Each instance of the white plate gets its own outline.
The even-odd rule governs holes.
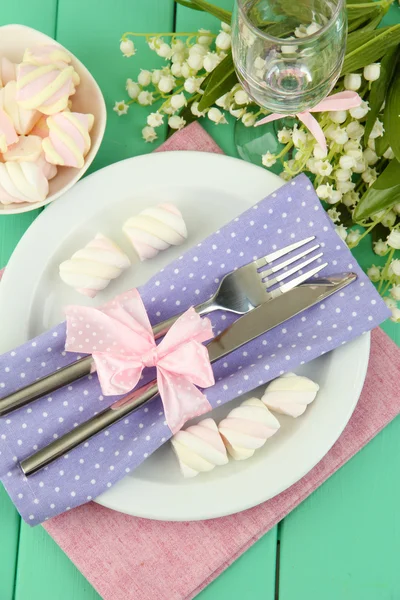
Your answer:
[[[148,206],[163,201],[174,201],[182,212],[188,224],[189,240],[183,247],[170,249],[151,261],[136,264],[95,299],[97,305],[126,289],[141,284],[170,261],[281,185],[282,181],[267,171],[236,159],[218,155],[193,152],[172,152],[140,156],[110,166],[82,180],[61,199],[47,208],[34,222],[23,237],[11,258],[0,288],[0,312],[2,319],[1,353],[6,351],[43,331],[63,318],[62,306],[71,302],[91,303],[59,281],[58,264],[87,242],[99,230],[112,238],[133,256],[121,233],[121,223],[129,216]],[[301,371],[316,380],[321,386],[317,399],[298,420],[279,417],[281,429],[251,460],[240,462],[231,461],[228,465],[190,480],[183,480],[169,444],[161,448],[134,472],[96,500],[105,506],[136,516],[167,520],[194,520],[218,517],[247,509],[276,495],[300,479],[323,457],[340,435],[357,403],[365,376],[369,352],[369,336],[366,335],[304,366]],[[214,411],[216,419],[226,414],[241,398]]]

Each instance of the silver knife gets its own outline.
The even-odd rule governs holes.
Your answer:
[[[357,276],[353,272],[316,280],[312,283],[302,284],[279,297],[261,305],[238,319],[229,327],[207,345],[210,361],[213,363],[265,333],[330,296],[356,280]],[[158,395],[157,382],[154,380],[111,405],[111,406],[19,463],[25,476],[30,476],[89,439],[112,425]]]

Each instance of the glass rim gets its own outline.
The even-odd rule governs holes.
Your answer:
[[[236,3],[243,19],[246,23],[249,29],[258,36],[270,41],[272,41],[281,45],[289,45],[298,46],[302,44],[307,43],[316,39],[326,32],[336,20],[340,12],[345,4],[346,0],[338,0],[335,10],[326,24],[317,31],[310,35],[301,38],[289,39],[280,38],[267,34],[254,25],[249,19],[246,13],[243,11],[242,0],[236,0]]]

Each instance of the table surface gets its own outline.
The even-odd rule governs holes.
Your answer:
[[[399,417],[277,526],[260,540],[198,596],[199,600],[278,600],[394,600],[400,598],[400,584],[398,558],[400,551],[400,525],[398,508],[400,504],[399,451],[400,423]],[[217,30],[219,24],[213,17],[174,4],[172,0],[20,0],[1,3],[0,24],[23,23],[54,37],[82,60],[100,84],[108,107],[108,123],[104,141],[93,166],[94,170],[128,157],[149,152],[155,148],[140,139],[147,109],[136,107],[125,117],[118,118],[112,110],[114,102],[124,97],[124,84],[127,77],[136,78],[140,68],[155,68],[164,62],[138,40],[138,55],[128,60],[119,52],[119,38],[126,29],[144,32],[195,31],[201,27]],[[4,490],[0,486],[0,600],[99,600],[99,596],[65,555],[41,527],[31,528],[22,522]],[[34,211],[21,216],[0,216],[0,267],[6,264],[19,239],[38,213]],[[227,154],[235,155],[232,123],[220,127],[206,121],[205,126]],[[400,327],[387,322],[383,327],[390,336],[400,343]],[[386,19],[389,23],[400,22],[400,7],[394,6]],[[357,256],[361,263],[370,257],[367,241]],[[218,0],[218,5],[231,9],[232,0]],[[159,142],[163,141],[167,131],[160,128]]]

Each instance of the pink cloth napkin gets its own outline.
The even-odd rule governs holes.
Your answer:
[[[188,600],[194,597],[258,539],[276,524],[366,444],[400,412],[400,399],[397,388],[400,365],[400,350],[379,328],[372,332],[371,354],[368,372],[363,391],[355,411],[343,433],[328,454],[300,481],[278,496],[254,508],[235,515],[209,521],[177,523],[154,521],[132,517],[109,510],[93,503],[86,504],[47,522],[45,528],[105,600]],[[220,149],[198,124],[193,124],[169,139],[160,149],[165,150],[198,150],[221,153]]]

